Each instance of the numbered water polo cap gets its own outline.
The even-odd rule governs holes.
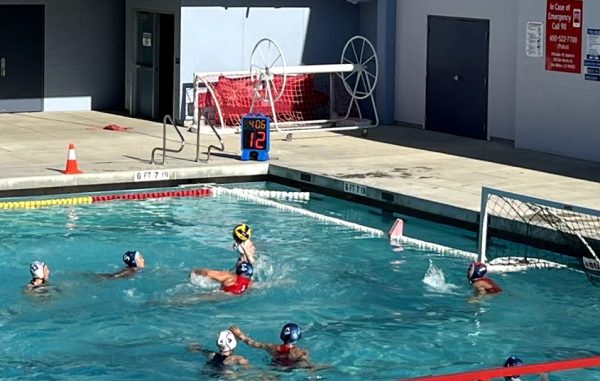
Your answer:
[[[472,281],[476,279],[481,278],[487,273],[487,267],[484,263],[478,262],[472,262],[469,267],[467,273],[468,278],[471,282]]]
[[[137,251],[127,251],[123,256],[123,260],[125,264],[129,267],[138,267],[138,259],[140,255],[141,254]]]
[[[302,333],[300,328],[297,324],[293,323],[289,323],[284,325],[280,334],[280,337],[284,344],[293,344],[297,342],[302,337]]]
[[[236,338],[230,330],[225,330],[220,332],[217,341],[217,345],[221,352],[233,351],[236,348],[237,344]]]
[[[45,263],[40,261],[35,261],[30,264],[30,272],[33,278],[36,279],[44,279],[44,271]]]
[[[251,238],[252,231],[250,227],[248,225],[244,224],[239,224],[233,228],[233,237],[236,242],[243,242]]]
[[[523,364],[522,360],[518,358],[515,356],[511,356],[506,359],[506,360],[504,364],[504,367],[511,367],[522,366]],[[521,381],[520,376],[518,375],[512,375],[514,376],[504,377],[505,381]]]
[[[254,272],[253,265],[247,262],[242,262],[237,265],[236,270],[236,274],[245,276],[247,278],[251,278]]]

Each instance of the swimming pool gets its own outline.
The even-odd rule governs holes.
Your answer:
[[[267,354],[239,343],[236,352],[249,358],[253,369],[240,372],[239,379],[257,379],[268,375],[287,380],[323,379],[332,380],[386,380],[499,366],[512,353],[528,363],[597,355],[595,328],[600,306],[598,289],[590,286],[583,275],[570,271],[535,270],[494,276],[506,293],[476,304],[468,303],[469,290],[465,277],[468,260],[410,248],[395,252],[386,239],[231,197],[179,198],[49,207],[32,210],[1,210],[0,215],[0,272],[4,283],[0,308],[1,379],[169,380],[205,380],[203,356],[186,349],[195,341],[214,351],[217,333],[235,323],[258,340],[277,343],[280,327],[289,321],[298,323],[305,331],[299,345],[310,350],[312,362],[332,367],[312,374],[302,369],[287,373],[271,367]],[[192,268],[230,269],[236,260],[231,248],[231,228],[242,220],[251,225],[260,259],[255,277],[256,285],[243,296],[198,303],[178,303],[188,295],[220,292],[191,285],[187,277]],[[387,231],[396,217],[378,210],[314,194],[302,207]],[[413,237],[475,251],[475,233],[407,217],[405,233]],[[21,293],[29,279],[28,264],[37,258],[50,264],[52,281],[62,292],[49,298],[32,298]],[[132,279],[100,280],[92,275],[122,269],[122,252],[135,249],[144,253],[147,268]],[[551,381],[571,379],[600,380],[599,371],[582,371],[551,375]],[[277,184],[237,184],[241,186],[281,189]]]

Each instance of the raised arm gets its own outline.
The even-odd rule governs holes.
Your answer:
[[[277,345],[266,343],[259,342],[254,340],[249,336],[242,331],[239,327],[234,325],[230,327],[230,331],[239,339],[246,344],[254,348],[266,350],[270,352],[276,351]]]

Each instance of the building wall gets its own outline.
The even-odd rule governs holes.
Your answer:
[[[490,31],[489,42],[490,52],[489,63],[488,136],[514,140],[516,61],[516,48],[517,0],[397,0],[396,43],[395,118],[398,122],[423,126],[425,116],[426,62],[427,40],[427,16],[432,15],[485,19],[490,20]]]
[[[124,37],[124,0],[85,0],[10,1],[2,0],[0,4],[45,4],[45,93],[44,111],[64,110],[122,109],[124,73],[123,69]]]
[[[547,152],[600,162],[600,82],[584,80],[584,74],[577,74],[546,71],[544,58],[528,58],[525,53],[526,25],[527,21],[540,21],[545,23],[546,13],[546,0],[520,0],[518,6],[517,71],[516,94],[516,136],[515,143],[517,147]],[[586,34],[587,28],[600,29],[600,2],[592,0],[585,0],[583,8],[582,54],[585,54]]]

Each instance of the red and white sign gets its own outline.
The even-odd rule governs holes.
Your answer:
[[[581,73],[582,49],[582,21],[583,1],[579,0],[547,0],[546,23],[546,70],[574,73]]]

